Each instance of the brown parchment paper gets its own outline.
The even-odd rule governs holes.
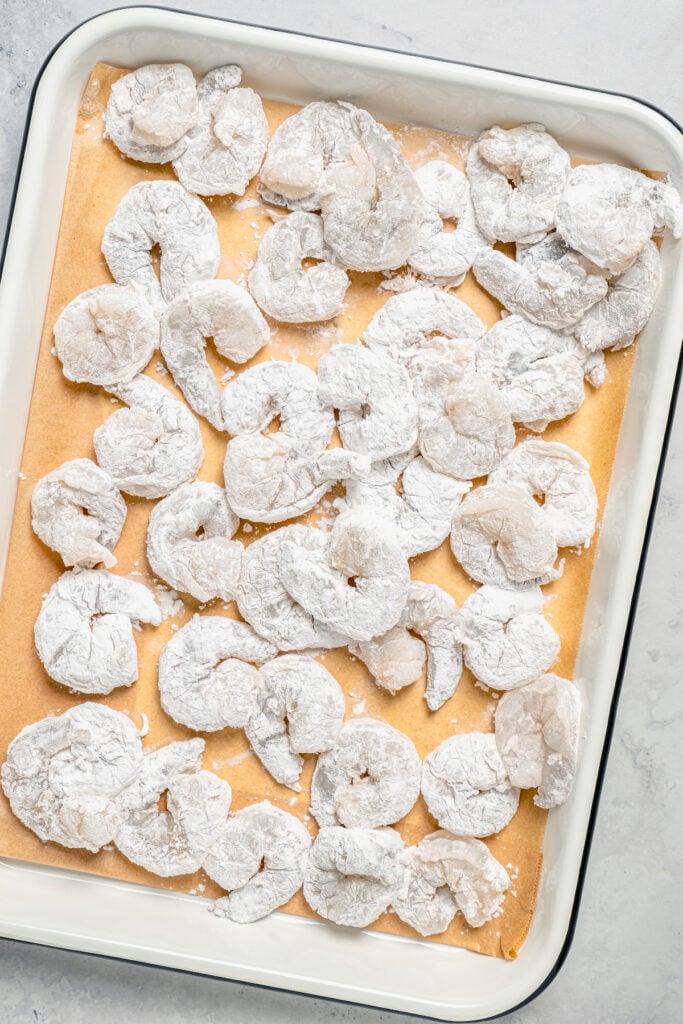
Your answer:
[[[45,593],[63,570],[61,559],[38,541],[30,527],[30,496],[37,479],[69,458],[94,457],[92,433],[118,406],[102,389],[68,383],[52,351],[52,326],[61,309],[81,291],[112,280],[99,250],[103,229],[128,188],[142,180],[173,177],[170,167],[145,166],[123,158],[111,142],[102,138],[102,116],[111,83],[125,71],[98,63],[84,93],[76,125],[59,237],[34,387],[0,613],[0,759],[10,741],[27,723],[64,711],[87,698],[56,686],[45,673],[33,646],[33,626]],[[420,682],[392,697],[377,689],[363,665],[342,649],[328,652],[319,658],[344,687],[348,716],[363,714],[383,719],[411,736],[422,758],[452,732],[493,729],[494,696],[477,687],[466,670],[454,697],[437,713],[427,711]],[[513,879],[500,916],[479,929],[470,929],[459,914],[445,934],[430,939],[505,958],[514,958],[530,927],[540,871],[546,812],[535,807],[529,791],[523,792],[518,813],[504,830],[485,842]],[[568,443],[588,458],[602,509],[608,485],[634,354],[633,348],[607,355],[608,379],[597,392],[587,386],[584,406],[566,421],[551,425],[543,437]],[[95,855],[42,843],[12,815],[7,800],[0,794],[0,855],[186,892],[217,896],[221,891],[201,873],[165,881],[129,863],[113,847]],[[234,790],[233,810],[264,798],[304,819],[313,833],[316,823],[306,815],[314,758],[307,756],[300,795],[278,784],[261,767],[241,731],[229,730],[206,736],[205,766],[227,779]],[[273,341],[251,363],[274,358],[297,359],[310,366],[337,340],[354,341],[390,293],[378,290],[382,275],[353,274],[345,311],[328,325],[294,326],[273,324]],[[140,723],[143,712],[149,718],[148,749],[195,735],[166,716],[160,708],[156,682],[156,661],[173,628],[182,626],[199,608],[193,599],[185,595],[183,610],[156,629],[145,626],[137,636],[140,681],[101,700]],[[554,672],[572,677],[596,542],[581,555],[567,550],[564,576],[545,591],[554,598],[544,613],[563,639]],[[228,197],[207,200],[218,223],[222,255],[218,276],[242,281],[270,220],[262,204],[237,202]],[[145,556],[145,533],[152,502],[128,497],[128,518],[116,549],[116,572],[155,586]],[[412,126],[392,127],[408,160],[415,166],[437,156],[461,167],[468,143],[463,138]],[[437,582],[461,603],[475,588],[453,560],[447,541],[440,549],[411,560],[413,578]],[[226,438],[200,419],[206,455],[199,477],[221,483]],[[500,307],[469,275],[456,292],[489,326],[499,318]],[[436,827],[421,799],[397,828],[411,844]],[[416,934],[393,914],[384,914],[373,928],[414,938]],[[272,131],[297,108],[278,102],[264,102]],[[156,354],[146,372],[181,397]],[[247,544],[270,528],[245,523],[237,536]],[[286,912],[314,916],[299,893],[283,908]],[[237,617],[236,608],[212,601],[208,613]],[[209,345],[209,356],[219,376],[226,368]],[[257,198],[253,183],[245,198]]]

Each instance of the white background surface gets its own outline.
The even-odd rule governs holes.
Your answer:
[[[556,981],[532,1004],[505,1019],[511,1024],[593,1024],[672,1024],[681,1019],[683,1001],[682,870],[683,684],[676,690],[683,649],[683,566],[679,527],[683,490],[683,438],[675,425],[641,597],[573,950]],[[565,0],[561,5],[545,0],[373,0],[290,0],[287,4],[270,0],[186,0],[184,9],[448,58],[629,93],[649,100],[683,123],[683,76],[679,73],[683,10],[680,0]],[[343,1021],[349,1024],[410,1024],[411,1018],[19,944],[0,940],[0,1024],[112,1024],[120,1022],[279,1024]],[[75,0],[70,4],[37,0],[0,0],[0,99],[0,220],[5,223],[31,85],[47,52],[71,27],[110,6],[97,0]]]

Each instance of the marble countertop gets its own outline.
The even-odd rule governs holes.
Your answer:
[[[639,605],[578,923],[572,949],[558,977],[532,1004],[504,1019],[509,1024],[599,1021],[622,1024],[671,1024],[680,1018],[683,989],[681,842],[683,835],[682,787],[683,689],[678,683],[683,647],[683,561],[680,529],[683,500],[683,425],[678,410]],[[586,4],[584,0],[566,0],[560,5],[541,0],[420,0],[344,0],[291,0],[287,5],[268,0],[176,0],[184,9],[470,62],[624,92],[645,98],[683,123],[683,77],[680,73],[680,40],[683,29],[681,0],[663,0],[647,5],[640,0]],[[171,1024],[235,1022],[242,1024],[312,1024],[333,1020],[353,1024],[409,1024],[412,1019],[388,1013],[0,940],[0,1024],[113,1024],[122,1021]],[[3,0],[0,42],[0,96],[4,97],[0,131],[0,220],[6,220],[31,85],[40,66],[53,44],[82,20],[116,5],[115,0]]]

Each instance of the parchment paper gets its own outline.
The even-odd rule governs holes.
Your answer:
[[[100,63],[94,68],[79,111],[29,421],[0,614],[0,758],[23,725],[64,711],[85,699],[58,686],[47,677],[33,646],[33,626],[44,595],[63,570],[61,559],[38,542],[30,526],[30,496],[37,479],[66,460],[86,456],[94,459],[92,433],[118,406],[102,389],[68,383],[53,352],[52,326],[63,306],[82,291],[112,280],[99,250],[103,229],[126,191],[137,181],[173,177],[170,167],[144,166],[123,158],[111,142],[102,138],[102,116],[111,83],[125,72]],[[363,665],[342,649],[319,657],[341,684],[347,697],[347,717],[362,714],[383,719],[411,736],[422,758],[452,732],[491,731],[496,701],[465,672],[455,696],[435,714],[426,709],[421,681],[392,697],[377,689]],[[529,791],[523,793],[518,813],[503,831],[485,841],[513,878],[501,915],[480,929],[470,929],[459,914],[445,934],[430,939],[505,958],[515,957],[531,923],[541,865],[546,812],[535,807]],[[606,494],[635,350],[607,354],[608,380],[597,392],[586,385],[586,399],[579,412],[545,431],[544,438],[568,443],[588,458],[602,509]],[[214,896],[221,891],[201,873],[165,881],[129,863],[113,847],[94,855],[43,843],[13,817],[6,799],[0,795],[0,855],[93,873],[157,887]],[[234,790],[233,810],[264,798],[302,818],[314,833],[316,823],[306,815],[314,757],[307,757],[300,795],[276,784],[260,765],[240,730],[207,734],[204,766],[226,778]],[[272,358],[295,358],[310,366],[337,340],[354,341],[390,293],[378,289],[383,276],[352,274],[346,310],[330,324],[299,327],[273,324],[273,342],[248,365]],[[144,743],[148,749],[195,735],[166,717],[159,706],[155,666],[173,627],[180,627],[199,609],[196,602],[184,594],[183,610],[156,629],[145,627],[137,635],[140,681],[101,699],[111,707],[129,713],[137,724],[146,713],[150,728]],[[251,184],[244,203],[229,197],[207,200],[219,228],[222,257],[218,276],[242,281],[270,221]],[[562,638],[562,649],[553,671],[571,678],[594,557],[594,546],[581,554],[567,550],[564,577],[544,590],[554,598],[545,613]],[[152,501],[127,498],[128,518],[116,551],[116,572],[156,586],[145,559],[145,532]],[[423,128],[395,126],[393,130],[413,167],[438,156],[462,167],[467,140]],[[453,560],[447,542],[438,550],[410,561],[413,578],[437,582],[461,603],[474,588]],[[206,455],[199,477],[221,483],[226,438],[200,419]],[[501,307],[468,277],[457,292],[489,326],[499,318]],[[397,828],[411,844],[436,827],[421,799]],[[271,131],[297,108],[269,100],[265,104]],[[381,931],[416,937],[394,914],[385,914],[373,927]],[[146,372],[179,395],[157,352]],[[247,544],[272,527],[244,524],[238,536]],[[284,911],[313,916],[299,892]],[[237,618],[236,608],[212,601],[207,612]],[[226,367],[209,345],[209,356],[219,376]]]

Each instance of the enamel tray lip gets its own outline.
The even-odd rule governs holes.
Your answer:
[[[278,915],[257,925],[266,957],[270,933],[281,935],[284,920],[288,937],[301,940],[300,971],[274,971],[265,960],[245,963],[238,947],[231,962],[230,938],[240,947],[239,932],[225,928],[225,948],[212,956],[172,947],[174,936],[165,930],[165,916],[183,904],[188,915],[199,906],[211,930],[213,920],[196,898],[74,872],[0,859],[0,936],[246,982],[448,1020],[479,1021],[499,1016],[525,1004],[550,983],[567,955],[573,935],[636,606],[673,417],[681,370],[681,359],[669,361],[672,372],[651,456],[656,470],[648,481],[649,502],[643,507],[641,543],[629,569],[629,592],[623,600],[624,625],[619,653],[614,655],[614,681],[590,806],[585,809],[584,839],[563,935],[554,937],[543,962],[525,963],[524,948],[515,962],[492,961],[492,977],[517,972],[515,995],[502,997],[487,988],[477,999],[459,999],[457,976],[485,958],[466,950],[376,933],[350,936],[347,930],[290,915]],[[26,220],[23,192],[28,190],[35,157],[34,120],[39,121],[47,82],[57,86],[73,61],[87,53],[96,63],[96,49],[122,33],[207,33],[211,25],[222,38],[267,48],[283,57],[343,60],[379,73],[440,79],[441,84],[476,88],[489,93],[510,88],[532,102],[551,102],[586,113],[599,108],[630,117],[658,136],[677,161],[673,179],[683,185],[683,143],[679,126],[656,107],[623,95],[382,48],[328,39],[157,7],[131,7],[100,14],[80,24],[57,45],[42,66],[32,92],[0,266],[0,316],[11,307],[8,281],[21,254],[15,240]],[[353,983],[353,962],[347,958],[346,977],[319,977],[309,966],[309,956],[321,935],[320,927],[334,934],[342,958],[375,956],[387,965],[387,951],[413,946],[423,972],[423,991],[397,995]],[[94,899],[102,915],[115,914],[117,904],[140,907],[145,916],[156,909],[159,929],[141,937],[134,921],[127,936],[107,934],[91,905]],[[452,1004],[430,997],[428,975],[433,966],[452,971]],[[11,385],[8,342],[0,346],[0,393]],[[20,902],[12,907],[11,892],[24,884],[33,901],[29,914],[22,913]],[[83,906],[67,924],[55,919],[61,905],[72,913],[74,900]],[[13,470],[3,465],[0,475],[6,478]],[[676,322],[678,344],[683,320]]]

